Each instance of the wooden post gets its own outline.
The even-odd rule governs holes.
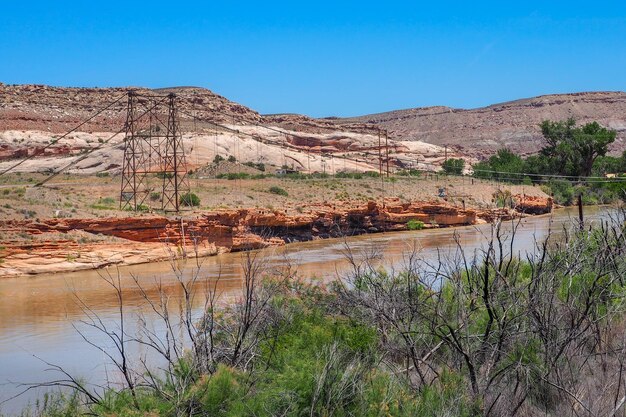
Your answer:
[[[579,217],[580,229],[583,230],[584,228],[584,217],[582,199],[582,194],[579,194],[578,197],[578,207]]]

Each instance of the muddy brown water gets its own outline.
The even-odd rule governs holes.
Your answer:
[[[61,366],[69,372],[94,384],[119,381],[119,377],[100,351],[84,342],[77,329],[94,342],[107,349],[112,348],[103,335],[80,322],[86,318],[77,301],[77,297],[110,326],[116,327],[117,302],[114,292],[101,276],[104,271],[82,271],[71,273],[0,279],[0,402],[5,401],[0,407],[0,413],[14,414],[43,393],[43,389],[32,390],[17,398],[9,399],[25,388],[20,383],[49,381],[59,377],[44,361]],[[387,265],[401,264],[404,255],[414,246],[420,248],[420,257],[432,261],[442,254],[452,253],[456,250],[455,233],[467,254],[482,248],[491,232],[491,224],[467,227],[378,234],[291,244],[284,247],[256,251],[255,255],[271,268],[285,268],[288,264],[302,279],[331,280],[347,273],[346,243],[358,258],[374,247],[381,252]],[[158,328],[154,315],[150,315],[130,275],[135,275],[149,295],[156,295],[158,283],[175,299],[180,292],[170,262],[160,262],[120,268],[119,271],[125,294],[127,328],[135,329],[139,312],[144,312],[148,321]],[[201,259],[200,285],[216,285],[224,303],[236,299],[240,291],[243,253],[234,253]],[[560,234],[564,228],[576,221],[576,209],[559,209],[552,214],[522,219],[516,237],[513,252],[522,256],[534,250],[535,242],[544,238],[550,229]],[[595,207],[585,209],[587,223],[608,219],[616,210],[608,207]],[[184,274],[192,274],[196,269],[196,263],[189,260],[179,264]],[[109,267],[109,272],[115,276],[119,270]],[[136,349],[132,354],[141,355],[146,353]]]

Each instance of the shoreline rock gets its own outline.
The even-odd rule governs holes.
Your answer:
[[[342,202],[328,203],[310,206],[309,211],[296,215],[290,215],[278,210],[248,209],[224,210],[199,214],[194,218],[156,216],[116,218],[44,219],[38,221],[22,220],[0,220],[0,232],[25,234],[38,237],[38,242],[18,241],[7,241],[0,252],[0,277],[16,276],[100,268],[109,265],[127,265],[166,260],[184,253],[196,253],[200,256],[208,256],[220,253],[257,249],[297,242],[383,232],[408,230],[407,223],[412,220],[421,222],[424,228],[465,226],[493,221],[497,218],[510,218],[522,216],[522,212],[508,209],[474,210],[436,202],[402,202],[397,199],[388,199],[382,203],[374,201],[358,204]],[[46,240],[46,234],[65,234],[74,231],[78,231],[121,239],[119,243],[107,242],[80,244],[76,241],[60,239]],[[537,214],[552,210],[552,200],[534,198],[524,200],[524,213]]]

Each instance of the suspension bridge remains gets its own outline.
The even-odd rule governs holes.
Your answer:
[[[128,91],[127,117],[125,125],[124,152],[121,178],[120,201],[120,208],[137,211],[147,208],[148,198],[152,201],[160,201],[162,211],[179,211],[184,198],[190,191],[186,161],[179,124],[176,103],[176,97],[173,93],[166,96],[147,96]]]

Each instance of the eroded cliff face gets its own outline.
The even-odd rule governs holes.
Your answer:
[[[125,95],[129,89],[140,94],[147,95],[174,93],[179,97],[179,108],[182,120],[189,119],[186,115],[193,112],[196,117],[222,123],[230,122],[235,117],[250,123],[258,122],[261,116],[256,112],[240,104],[231,101],[204,88],[184,87],[160,89],[155,90],[135,87],[97,88],[73,88],[42,85],[8,85],[0,83],[0,131],[11,130],[39,130],[54,133],[63,133],[90,117],[98,110],[106,108],[104,112],[81,127],[83,132],[117,132],[126,120],[125,112],[127,104]]]
[[[248,246],[255,247],[280,243],[359,234],[392,230],[406,230],[408,220],[422,221],[426,227],[467,225],[476,223],[477,212],[437,203],[403,203],[397,200],[391,200],[382,205],[374,200],[360,206],[342,203],[313,206],[308,213],[292,216],[276,210],[249,209],[225,210],[203,214],[195,218],[141,217],[74,219],[45,219],[40,221],[18,220],[0,221],[0,228],[5,232],[17,232],[35,235],[54,232],[65,232],[80,230],[90,233],[111,236],[135,242],[181,244],[202,244],[206,242],[222,247],[236,250]]]
[[[5,236],[27,235],[38,238],[32,241],[6,239],[0,252],[0,277],[5,276],[97,268],[113,264],[132,264],[162,260],[190,253],[206,256],[225,252],[247,250],[283,245],[287,243],[382,232],[407,230],[409,221],[419,221],[424,229],[468,225],[521,215],[520,211],[510,209],[484,210],[463,209],[449,204],[422,202],[403,202],[390,198],[383,203],[371,201],[364,204],[346,203],[330,203],[311,206],[306,213],[288,216],[285,212],[253,209],[224,210],[201,214],[193,218],[153,216],[117,218],[19,220],[0,221],[0,231]],[[522,202],[519,206],[527,213],[543,213],[552,210],[552,199],[525,198],[517,197]],[[75,232],[86,233],[90,235],[109,237],[116,240],[84,243],[62,237]]]
[[[196,251],[201,255],[210,255],[225,252],[263,248],[292,242],[406,229],[408,220],[420,220],[426,228],[475,224],[478,212],[435,203],[404,203],[392,199],[383,205],[373,201],[360,205],[338,203],[312,206],[308,212],[290,216],[283,212],[257,209],[226,210],[207,213],[191,218],[173,218],[153,216],[118,218],[19,220],[0,221],[0,231],[6,236],[26,235],[38,238],[33,241],[7,239],[0,254],[3,260],[0,266],[0,275],[19,275],[41,272],[53,272],[61,270],[95,268],[111,264],[125,264],[147,262],[176,256],[171,248],[183,248],[184,252]],[[82,243],[61,237],[77,231],[99,236],[117,238],[115,242]]]
[[[409,163],[413,168],[430,169],[441,164],[444,158],[444,148],[419,142],[405,144],[392,139],[381,143],[378,128],[364,123],[340,123],[298,115],[276,115],[264,116],[244,106],[201,88],[186,87],[152,90],[134,87],[122,88],[66,88],[41,85],[7,85],[0,83],[0,170],[10,168],[16,159],[32,156],[37,157],[15,168],[23,172],[43,172],[59,168],[67,163],[66,158],[84,152],[89,152],[85,160],[70,169],[72,173],[96,173],[104,171],[117,171],[122,164],[123,134],[115,136],[115,132],[123,132],[127,108],[126,91],[132,90],[144,96],[174,92],[177,96],[178,115],[188,162],[196,169],[212,162],[216,155],[231,155],[243,162],[258,161],[261,156],[264,163],[278,167],[286,164],[303,171],[332,172],[336,164],[325,161],[331,155],[345,161],[351,161],[350,168],[359,171],[377,170],[379,154],[384,143],[384,153],[389,152],[391,167],[405,168]],[[449,157],[462,156],[448,150]],[[216,130],[215,123],[224,127]],[[78,126],[78,130],[67,134]],[[157,109],[162,113],[166,108]]]

